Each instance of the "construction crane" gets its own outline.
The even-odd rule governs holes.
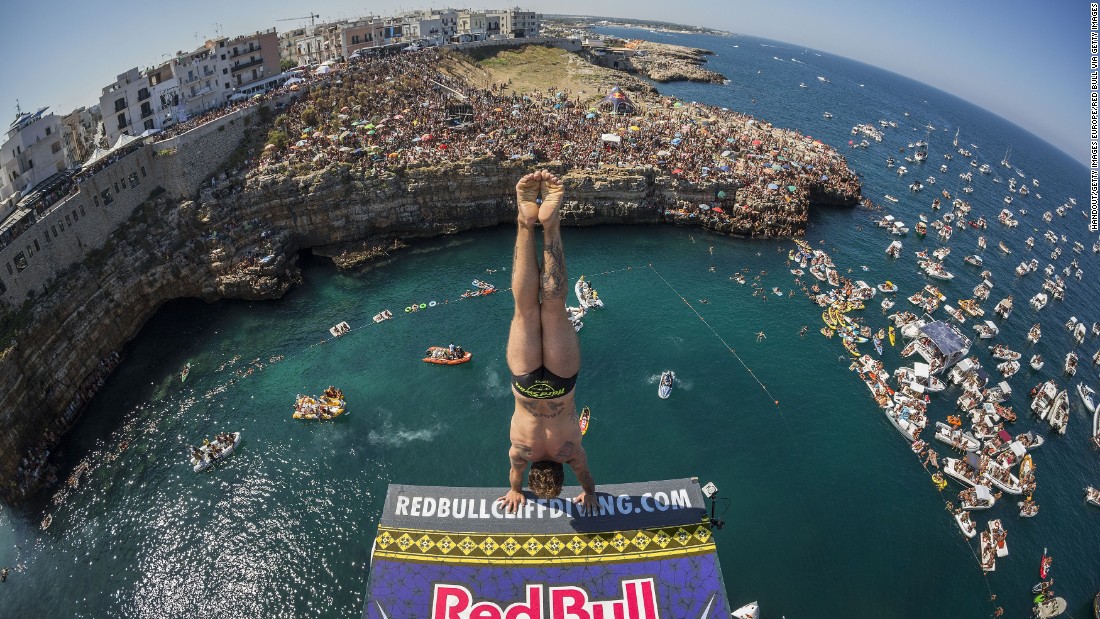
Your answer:
[[[310,14],[310,15],[302,17],[288,18],[278,19],[275,21],[295,21],[307,19],[311,19],[311,26],[315,25],[315,19],[321,16],[318,14]]]

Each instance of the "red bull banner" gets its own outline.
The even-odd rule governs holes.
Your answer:
[[[506,514],[495,501],[502,491],[496,488],[454,488],[391,485],[373,546],[364,617],[376,619],[417,618],[446,619],[641,619],[728,618],[730,613],[703,497],[697,481],[686,479],[599,487],[599,511],[582,516],[568,500],[538,500],[529,494],[527,503],[515,514]],[[575,496],[580,489],[565,488],[561,496]]]

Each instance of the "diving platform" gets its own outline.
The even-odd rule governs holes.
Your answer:
[[[526,492],[528,501],[516,514],[507,514],[497,501],[505,489],[390,485],[373,543],[363,619],[431,618],[436,619],[726,619],[731,616],[707,510],[708,503],[696,479],[671,480],[598,486],[599,513],[579,515],[570,499],[580,493],[579,487],[564,487],[559,499],[541,500]]]

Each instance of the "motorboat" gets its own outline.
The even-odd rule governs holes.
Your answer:
[[[980,564],[984,572],[991,572],[995,571],[995,551],[992,536],[988,531],[982,531],[980,535]]]
[[[988,509],[994,505],[996,500],[989,488],[985,486],[976,486],[974,487],[965,489],[958,494],[961,508],[968,511],[974,511]]]
[[[1041,337],[1041,327],[1039,323],[1035,323],[1029,331],[1026,338],[1031,344],[1036,344]]]
[[[1003,344],[999,344],[989,347],[992,355],[995,359],[1006,361],[1011,361],[1018,360],[1022,357],[1020,353],[1012,350]]]
[[[1030,366],[1033,370],[1037,371],[1042,369],[1044,362],[1041,354],[1036,354],[1031,357],[1030,362]]]
[[[982,473],[983,477],[1002,490],[1007,493],[1015,495],[1022,495],[1022,488],[1019,479],[1006,468],[993,459],[989,459],[986,463]]]
[[[665,370],[660,377],[658,393],[660,398],[665,399],[669,398],[670,396],[675,379],[675,373],[670,370]]]
[[[898,258],[902,249],[902,245],[901,241],[895,240],[886,248],[886,254],[891,257]]]
[[[1062,615],[1068,607],[1066,600],[1061,597],[1055,597],[1051,598],[1045,598],[1038,602],[1033,608],[1033,615],[1038,619],[1046,619],[1056,617]]]
[[[946,475],[967,486],[973,487],[979,485],[986,485],[984,481],[980,481],[978,477],[970,466],[963,461],[952,458],[946,458],[943,470]]]
[[[351,328],[346,321],[342,321],[329,329],[330,334],[335,338],[339,337],[349,332],[350,332]]]
[[[1075,375],[1078,362],[1078,358],[1075,352],[1071,351],[1065,356],[1064,368],[1064,372],[1071,377]]]
[[[374,323],[379,323],[393,318],[393,313],[389,310],[382,310],[384,311],[377,313],[379,314],[374,315],[372,319]]]
[[[204,444],[198,447],[193,447],[191,451],[191,464],[195,473],[204,471],[212,466],[217,462],[228,457],[240,443],[241,432],[233,432],[220,435],[213,441],[204,440]]]
[[[994,313],[999,316],[1002,320],[1006,319],[1010,316],[1013,309],[1013,300],[1012,296],[1008,296],[1000,301],[994,308]]]
[[[991,339],[995,337],[999,334],[999,329],[996,324],[989,320],[985,320],[983,324],[974,325],[974,328],[977,332],[980,339]]]
[[[731,616],[735,619],[759,619],[759,606],[757,602],[753,601],[733,611]]]
[[[1025,499],[1025,501],[1019,502],[1016,505],[1020,508],[1019,515],[1020,517],[1025,518],[1033,517],[1038,513],[1039,507],[1038,503],[1033,500]]]
[[[1015,374],[1020,368],[1020,363],[1017,361],[1006,361],[996,366],[1005,378],[1009,378]]]
[[[897,293],[898,288],[892,281],[887,281],[883,283],[878,285],[877,287],[880,292],[887,293]]]
[[[900,384],[910,383],[914,383],[921,386],[923,390],[934,393],[943,391],[946,387],[946,384],[938,378],[930,374],[930,367],[927,363],[915,362],[912,367],[904,366],[898,368],[893,374]]]
[[[1099,490],[1090,486],[1085,488],[1086,495],[1085,498],[1086,502],[1094,505],[1100,507],[1100,490]]]
[[[1047,419],[1051,427],[1056,430],[1061,434],[1065,434],[1068,423],[1069,415],[1069,398],[1067,390],[1061,390],[1055,397],[1053,401],[1049,406]]]
[[[1057,384],[1052,380],[1047,380],[1034,388],[1029,395],[1033,398],[1030,406],[1031,410],[1034,414],[1038,415],[1040,419],[1046,420],[1049,414],[1051,405],[1052,405],[1058,393]]]
[[[954,518],[963,534],[968,538],[974,538],[977,534],[977,528],[974,522],[972,521],[968,512],[960,509],[955,511]]]
[[[960,451],[978,451],[981,447],[981,442],[974,436],[958,427],[954,427],[946,423],[937,421],[935,425],[936,430],[934,438]]]
[[[1095,413],[1097,410],[1096,392],[1089,386],[1082,382],[1076,386],[1078,395],[1086,409],[1086,411]]]
[[[981,267],[983,266],[983,258],[979,255],[969,255],[964,257],[964,261],[972,266]]]
[[[600,308],[604,307],[604,302],[598,297],[598,293],[582,275],[575,284],[575,294],[578,300],[579,305],[586,309]]]
[[[1031,306],[1035,311],[1039,311],[1043,309],[1046,305],[1049,298],[1047,294],[1043,292],[1038,292],[1029,302]]]
[[[1008,556],[1008,551],[1006,539],[1006,533],[1000,519],[993,519],[987,522],[987,526],[992,537],[997,557],[1004,557]]]

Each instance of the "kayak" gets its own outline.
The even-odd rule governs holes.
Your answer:
[[[183,369],[180,374],[181,382],[182,383],[186,382],[191,369],[191,365],[188,361]]]
[[[440,357],[431,356],[434,351],[441,351],[446,354],[449,353],[449,347],[443,347],[433,346],[428,348],[427,352],[428,356],[424,357],[422,361],[429,363],[447,365],[455,365],[465,363],[471,360],[472,356],[471,352],[467,351],[460,357],[449,359],[444,356]]]
[[[580,431],[582,436],[586,434],[589,428],[590,422],[590,408],[586,405],[582,410],[579,420]]]
[[[1041,579],[1046,579],[1052,564],[1052,557],[1047,555],[1047,548],[1044,548],[1043,555],[1040,564],[1039,574]]]
[[[895,345],[895,331],[893,326],[888,327],[888,335],[891,347]]]

